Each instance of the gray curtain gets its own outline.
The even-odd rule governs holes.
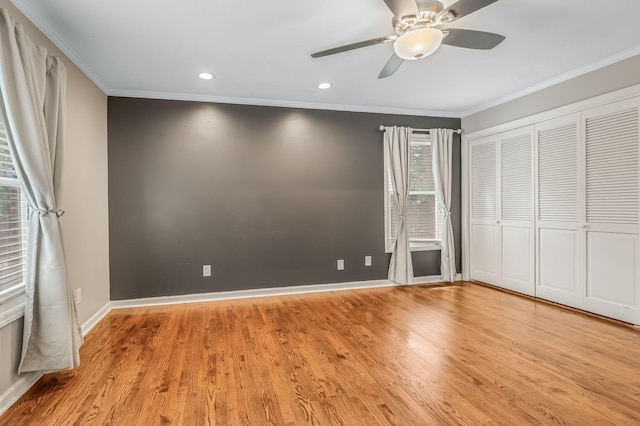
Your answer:
[[[0,9],[0,105],[5,118],[5,125],[17,175],[24,195],[30,208],[28,231],[26,288],[23,346],[19,372],[59,370],[79,366],[79,348],[83,340],[68,278],[60,231],[59,218],[62,214],[56,203],[59,166],[58,157],[63,142],[66,86],[66,68],[57,58],[49,57],[45,48],[35,45],[25,33],[21,25],[16,24],[5,9]]]
[[[404,284],[412,284],[414,276],[406,216],[409,195],[410,173],[410,148],[412,129],[407,127],[394,127],[385,127],[384,142],[389,154],[389,161],[388,168],[393,188],[393,194],[399,213],[399,217],[396,242],[393,250],[388,273],[388,279],[397,283]]]
[[[449,129],[430,129],[430,137],[432,146],[434,178],[435,189],[440,203],[439,208],[440,218],[442,225],[441,262],[441,272],[442,280],[451,282],[455,281],[456,271],[455,252],[450,210],[451,202],[451,188],[452,184],[451,179],[453,134],[453,130]]]

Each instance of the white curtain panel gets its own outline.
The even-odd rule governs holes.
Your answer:
[[[430,137],[432,146],[434,178],[435,189],[440,201],[439,209],[442,226],[441,261],[441,271],[442,281],[454,282],[456,274],[455,250],[450,208],[451,204],[451,181],[453,134],[453,129],[430,129]]]
[[[404,284],[412,284],[414,276],[406,216],[409,195],[410,173],[410,148],[412,129],[407,127],[394,127],[385,127],[384,141],[389,154],[389,161],[388,168],[393,188],[393,194],[399,213],[396,242],[393,250],[388,273],[388,279],[397,283]]]
[[[48,57],[46,48],[35,45],[25,33],[21,25],[16,24],[5,9],[0,9],[0,97],[9,143],[21,189],[31,210],[28,227],[26,295],[22,357],[19,368],[20,373],[31,371],[53,371],[79,366],[79,348],[83,340],[68,278],[60,231],[59,217],[62,213],[56,204],[57,178],[56,158],[61,149],[64,130],[66,79],[66,68],[57,58]]]

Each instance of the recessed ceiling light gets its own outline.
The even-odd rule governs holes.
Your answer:
[[[204,72],[204,73],[199,74],[199,78],[203,79],[204,80],[210,80],[214,78],[214,76],[212,74]]]
[[[332,85],[331,83],[323,82],[325,83],[320,83],[318,86],[319,89],[327,89],[332,87]]]

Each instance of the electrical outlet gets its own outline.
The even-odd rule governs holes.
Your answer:
[[[212,272],[211,265],[203,265],[203,277],[208,277],[212,276]]]
[[[80,304],[82,301],[82,295],[81,288],[77,288],[79,289],[76,289],[76,294],[75,301],[76,305]]]
[[[344,265],[344,261],[343,259],[339,259],[338,261],[337,259],[337,270],[344,270],[345,266]]]
[[[367,266],[371,266],[372,264],[372,256],[365,256],[364,261],[364,265]]]

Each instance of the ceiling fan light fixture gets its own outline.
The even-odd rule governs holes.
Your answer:
[[[401,35],[394,43],[393,47],[397,56],[406,60],[415,60],[423,58],[432,54],[440,47],[443,37],[443,32],[437,28],[423,27],[413,29]]]

